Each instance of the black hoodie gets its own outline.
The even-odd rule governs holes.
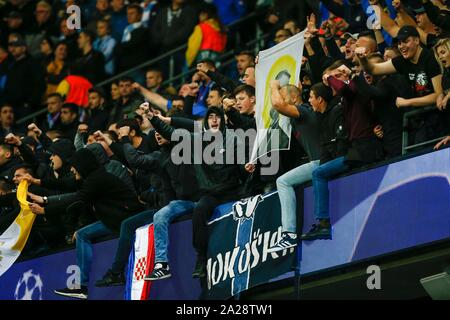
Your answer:
[[[203,158],[202,163],[193,165],[195,172],[196,179],[198,183],[201,195],[205,194],[218,195],[236,195],[236,198],[239,198],[241,193],[241,183],[240,179],[243,167],[235,163],[240,148],[241,151],[246,149],[241,144],[242,142],[231,132],[227,132],[225,124],[225,118],[222,109],[217,107],[212,107],[207,110],[204,122],[204,131],[209,130],[208,119],[209,115],[213,113],[219,115],[221,119],[220,132],[222,136],[223,145],[219,146],[220,158],[223,159],[223,163],[217,163],[207,164]],[[154,128],[164,137],[169,140],[175,130],[174,128],[165,124],[158,117],[153,117],[151,121]],[[233,164],[226,164],[227,154],[232,151],[226,146],[234,148],[234,155]],[[202,154],[212,143],[208,141],[203,141],[202,146]],[[178,119],[172,117],[172,125],[178,128]],[[200,138],[194,133],[190,138],[195,139]],[[183,127],[186,127],[185,123],[189,119],[182,119],[183,123]],[[194,152],[192,152],[191,158],[194,158]],[[192,123],[192,127],[196,127],[191,119]],[[195,147],[191,150],[195,151]]]
[[[56,211],[55,208],[62,208],[67,206],[76,201],[82,201],[92,206],[94,214],[105,226],[116,232],[120,230],[121,222],[127,218],[143,210],[143,205],[139,202],[137,196],[119,177],[107,172],[103,166],[99,164],[93,152],[87,149],[81,149],[75,153],[72,159],[72,165],[78,172],[82,178],[83,182],[81,189],[76,193],[54,196],[48,198],[48,206],[51,211]]]

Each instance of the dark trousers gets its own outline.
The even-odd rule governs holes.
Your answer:
[[[227,202],[231,201],[236,200],[236,195],[232,196],[220,195],[221,196],[211,195],[206,195],[201,197],[193,211],[192,223],[193,225],[193,245],[197,253],[197,259],[203,262],[206,262],[207,251],[208,245],[208,220],[212,215],[216,207]]]
[[[123,272],[127,264],[130,251],[132,247],[136,229],[140,227],[144,226],[153,222],[153,216],[157,210],[151,209],[140,213],[133,216],[125,220],[121,223],[120,234],[118,245],[115,256],[112,266],[112,271],[116,273]]]

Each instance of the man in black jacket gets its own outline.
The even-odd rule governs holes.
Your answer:
[[[106,97],[105,93],[101,87],[97,87],[89,89],[88,104],[88,111],[87,109],[88,117],[87,124],[92,133],[98,130],[104,130],[107,126],[109,114],[107,109],[106,111],[105,101]]]
[[[121,42],[117,44],[115,49],[116,65],[117,71],[121,72],[129,69],[144,62],[148,59],[148,32],[141,21],[143,10],[138,4],[130,4],[127,8],[127,13],[128,25],[125,29],[122,36]],[[142,74],[139,75],[143,78]],[[144,79],[139,79],[140,81]]]
[[[36,203],[30,203],[30,209],[36,214],[42,214],[56,212],[77,201],[82,201],[91,205],[95,214],[99,221],[85,227],[76,232],[77,263],[81,270],[80,288],[66,288],[59,290],[55,290],[55,293],[65,296],[87,299],[87,287],[89,280],[89,272],[92,259],[92,240],[118,233],[122,221],[137,213],[142,211],[143,207],[136,196],[120,178],[106,171],[97,161],[92,151],[83,148],[75,153],[72,159],[72,170],[78,180],[83,180],[81,189],[74,193],[45,197],[30,195],[31,199]]]
[[[101,81],[105,78],[105,74],[104,70],[105,60],[104,54],[100,52],[93,49],[93,42],[95,38],[95,34],[88,30],[84,30],[79,34],[78,41],[78,46],[82,53],[82,56],[78,59],[75,62],[80,71],[79,75],[81,75],[86,78],[91,82],[95,84]]]
[[[178,131],[184,138],[200,139],[208,141],[214,139],[212,143],[202,142],[202,152],[204,156],[199,163],[197,158],[198,154],[185,154],[188,150],[180,150],[177,145],[177,152],[183,152],[183,166],[187,166],[194,170],[196,179],[199,185],[199,201],[191,207],[193,211],[193,245],[197,252],[197,262],[192,276],[202,278],[206,276],[206,254],[208,237],[207,224],[209,218],[217,206],[224,203],[239,199],[242,194],[241,179],[245,162],[245,154],[241,161],[242,166],[238,166],[240,156],[246,152],[239,138],[231,132],[226,131],[224,115],[221,108],[211,107],[207,112],[204,122],[204,131],[210,140],[198,134]],[[167,278],[171,276],[167,260],[167,242],[168,238],[167,231],[169,222],[175,217],[185,213],[181,205],[177,205],[173,208],[164,208],[155,214],[154,218],[156,247],[155,252],[155,268],[151,274],[145,277],[146,280],[158,280]],[[158,118],[149,113],[150,120],[155,129],[166,139],[176,141],[177,131],[172,127],[167,125]],[[175,127],[194,128],[195,124],[193,120],[178,118],[171,118],[171,125]],[[230,153],[236,157],[230,160],[228,156]],[[208,155],[207,150],[212,151]]]
[[[8,101],[13,105],[17,118],[19,119],[31,112],[32,108],[40,107],[41,97],[45,90],[45,83],[43,75],[38,65],[27,53],[27,47],[23,38],[17,34],[11,34],[9,37],[8,50],[14,59],[14,61],[8,71],[3,98],[8,98]]]
[[[123,277],[124,269],[128,261],[128,257],[136,229],[153,222],[154,215],[159,209],[168,210],[177,206],[186,206],[186,212],[189,212],[189,208],[193,206],[196,196],[197,190],[195,176],[191,167],[187,165],[175,165],[170,159],[170,153],[173,146],[169,141],[156,134],[160,150],[145,154],[140,153],[132,146],[130,136],[124,133],[130,133],[131,128],[121,128],[123,136],[121,140],[127,161],[133,170],[143,170],[147,172],[152,172],[159,177],[162,182],[161,186],[155,187],[159,197],[159,207],[144,211],[123,221],[121,225],[119,241],[112,266],[106,273],[101,280],[96,282],[96,286],[101,287],[110,286],[120,284]],[[113,143],[108,137],[98,132],[102,140],[109,144]]]
[[[184,3],[184,0],[172,0],[171,5],[164,8],[159,11],[151,28],[151,40],[153,43],[154,48],[158,48],[160,49],[159,53],[162,54],[187,43],[187,41],[193,30],[196,24],[198,19],[196,11],[191,6]],[[173,55],[175,63],[174,68],[174,75],[181,73],[182,68],[185,61],[184,52],[180,51]],[[163,61],[161,67],[166,78],[169,77],[168,67],[169,65],[168,60]]]

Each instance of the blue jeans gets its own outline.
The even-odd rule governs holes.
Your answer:
[[[83,286],[87,286],[89,281],[89,274],[92,261],[93,252],[92,247],[92,241],[98,238],[114,234],[114,232],[105,226],[102,222],[99,221],[82,228],[76,231],[76,245],[77,263],[80,268],[81,275],[80,284]]]
[[[314,200],[314,214],[317,219],[330,219],[329,208],[329,196],[328,181],[333,177],[340,173],[344,172],[350,168],[345,162],[345,157],[340,157],[321,165],[313,171],[312,176]]]
[[[168,246],[169,242],[168,229],[170,224],[174,219],[192,212],[196,205],[196,203],[191,201],[181,200],[174,200],[154,214],[153,218],[154,228],[155,250],[155,262],[168,262],[167,251]]]
[[[278,178],[276,182],[281,208],[282,228],[283,232],[287,232],[296,233],[296,228],[297,217],[296,196],[294,188],[295,187],[312,179],[312,174],[313,170],[319,167],[319,159],[302,165],[287,172]]]
[[[112,266],[112,271],[115,273],[119,273],[123,272],[125,267],[128,262],[129,255],[132,245],[136,229],[142,226],[149,224],[153,222],[153,217],[156,211],[157,210],[147,210],[124,220],[121,224],[120,235],[116,252],[114,260]]]

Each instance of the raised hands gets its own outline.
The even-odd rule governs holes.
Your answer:
[[[12,145],[16,146],[20,146],[22,143],[22,142],[19,137],[13,134],[14,133],[10,133],[4,138],[6,143]]]
[[[28,130],[32,131],[38,136],[36,137],[40,137],[42,133],[42,130],[40,129],[39,128],[35,123],[31,123],[33,124],[28,125]]]
[[[99,142],[102,141],[106,143],[107,145],[111,145],[113,141],[112,141],[107,135],[103,134],[103,132],[99,130],[94,133],[94,139]]]

